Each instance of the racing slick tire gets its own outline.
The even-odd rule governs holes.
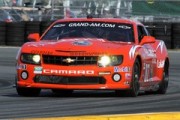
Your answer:
[[[35,88],[29,88],[17,87],[16,85],[16,88],[18,95],[23,96],[29,97],[27,96],[34,97],[39,96],[41,89]]]
[[[167,90],[169,81],[169,67],[166,61],[165,64],[163,73],[163,77],[161,82],[159,86],[159,89],[155,92],[158,94],[165,94]]]
[[[54,94],[61,95],[71,95],[73,92],[73,90],[68,90],[56,89],[52,89],[52,91]]]
[[[134,97],[138,96],[139,91],[140,87],[139,81],[140,77],[140,64],[137,58],[135,62],[136,63],[134,63],[132,76],[131,89],[129,90],[116,90],[115,93],[119,96],[125,96]]]
[[[128,91],[130,93],[128,95],[132,97],[134,97],[138,96],[139,91],[140,87],[139,81],[140,77],[140,70],[141,72],[140,67],[140,61],[139,63],[138,59],[136,59],[133,66],[132,75],[131,89]]]

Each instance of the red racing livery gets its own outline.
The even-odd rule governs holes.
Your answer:
[[[167,90],[169,78],[169,59],[166,47],[162,40],[158,40],[151,36],[149,34],[144,25],[136,21],[126,19],[112,18],[72,18],[68,19],[56,20],[44,33],[41,37],[38,33],[29,34],[28,39],[32,42],[27,42],[22,46],[17,55],[17,63],[16,70],[17,68],[16,87],[17,93],[22,96],[39,96],[41,89],[50,89],[55,93],[62,93],[64,94],[71,93],[75,90],[114,90],[119,95],[124,94],[128,96],[137,96],[140,91],[157,93],[161,94],[165,94]]]

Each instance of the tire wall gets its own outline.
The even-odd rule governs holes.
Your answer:
[[[28,42],[27,38],[28,34],[33,33],[40,33],[41,36],[43,33],[47,28],[53,21],[46,22],[46,21],[41,22],[37,21],[32,21],[34,22],[29,21],[27,22],[14,22],[10,23],[0,22],[0,46],[8,45],[9,46],[20,46],[26,42]],[[167,23],[159,22],[155,23],[151,22],[152,23],[143,23],[147,28],[150,34],[156,38],[164,41],[168,49],[179,49],[180,47],[180,23]]]

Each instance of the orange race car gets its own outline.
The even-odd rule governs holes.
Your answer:
[[[72,18],[68,19],[56,20],[44,33],[41,37],[38,33],[29,34],[28,39],[32,41],[26,43],[22,46],[17,55],[17,66],[16,89],[18,94],[22,96],[36,96],[40,94],[41,89],[50,89],[55,93],[61,93],[66,94],[71,93],[75,90],[115,90],[118,95],[125,94],[129,96],[137,96],[140,91],[150,92],[162,94],[166,93],[169,79],[169,62],[168,53],[165,45],[162,40],[156,40],[154,37],[150,36],[144,25],[136,21],[129,20],[125,19],[113,18],[104,19],[100,18]]]

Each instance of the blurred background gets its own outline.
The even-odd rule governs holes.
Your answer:
[[[58,19],[67,18],[80,18],[87,17],[87,15],[100,18],[104,17],[109,18],[115,17],[116,18],[127,18],[140,21],[146,26],[152,36],[156,37],[158,39],[164,40],[165,43],[168,49],[180,49],[180,0],[0,0],[0,45],[19,46],[23,45],[26,42],[28,42],[27,36],[31,33],[38,33],[42,34],[51,23]]]
[[[0,21],[8,21],[6,22],[15,21],[13,22],[20,21],[54,21],[54,20],[66,17],[86,17],[87,15],[91,15],[94,17],[106,17],[129,18],[137,20],[144,22],[155,22],[159,21],[164,22],[179,22],[180,20],[180,1],[178,0],[1,0],[0,3],[0,14],[1,16]]]

